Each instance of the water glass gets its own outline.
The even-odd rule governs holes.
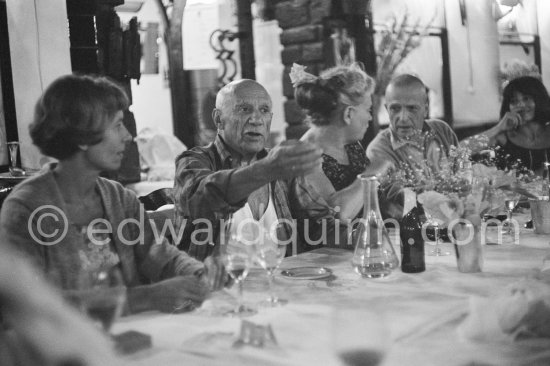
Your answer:
[[[12,141],[7,143],[10,157],[9,170],[12,176],[20,176],[24,174],[24,173],[23,169],[22,169],[17,166],[17,162],[19,150],[19,142],[15,141]]]
[[[236,283],[238,287],[238,301],[237,306],[226,314],[231,316],[247,316],[255,314],[256,311],[244,305],[243,282],[247,276],[252,263],[252,257],[249,246],[239,242],[235,237],[229,238],[228,243],[220,245],[220,256],[226,270]]]

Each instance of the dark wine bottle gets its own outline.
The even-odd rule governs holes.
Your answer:
[[[423,209],[420,205],[417,205],[404,216],[400,223],[401,252],[402,256],[401,267],[402,271],[406,273],[416,273],[425,271],[425,256],[424,241],[422,233],[422,226],[425,220],[425,215]]]

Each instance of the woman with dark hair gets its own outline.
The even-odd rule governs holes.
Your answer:
[[[31,260],[38,269],[53,283],[64,290],[82,290],[84,285],[81,280],[86,273],[119,269],[126,286],[129,310],[133,312],[148,310],[174,311],[202,301],[210,291],[205,275],[207,267],[215,280],[213,287],[219,287],[225,274],[211,259],[206,265],[193,259],[169,244],[155,232],[151,222],[136,196],[117,182],[100,177],[101,172],[119,170],[127,143],[132,139],[123,122],[123,113],[130,103],[123,89],[105,77],[67,75],[57,79],[46,90],[36,105],[34,122],[30,125],[30,134],[35,145],[46,155],[56,158],[59,162],[48,165],[41,172],[18,185],[4,202],[0,217],[0,235],[5,243],[13,246]]]
[[[501,168],[513,167],[529,169],[541,175],[545,162],[550,162],[550,97],[545,87],[539,79],[531,76],[525,76],[511,80],[504,89],[500,113],[500,120],[497,125],[481,134],[487,137],[490,145],[497,145],[497,165]]]

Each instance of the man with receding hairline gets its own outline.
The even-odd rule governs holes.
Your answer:
[[[245,79],[231,82],[219,91],[212,115],[218,131],[215,141],[206,147],[197,147],[183,153],[176,159],[175,199],[177,228],[185,224],[185,233],[179,246],[197,259],[204,259],[213,251],[214,245],[219,242],[220,220],[232,217],[234,227],[239,221],[254,220],[268,228],[276,226],[278,239],[288,240],[292,234],[289,225],[276,225],[276,220],[291,219],[287,194],[288,190],[287,183],[292,178],[308,174],[320,166],[322,151],[312,144],[296,141],[284,142],[268,151],[264,148],[268,140],[272,116],[272,101],[264,87],[255,81]],[[200,224],[191,222],[201,218]]]
[[[409,74],[403,74],[393,78],[386,89],[385,98],[385,105],[390,118],[390,126],[379,133],[369,145],[367,149],[367,156],[373,164],[383,161],[390,161],[395,169],[405,169],[410,172],[422,171],[428,176],[439,170],[441,160],[448,156],[451,145],[458,146],[458,137],[446,122],[435,119],[428,119],[429,109],[427,89],[423,82],[417,77]],[[398,205],[404,206],[403,212],[406,213],[417,201],[411,196],[407,194],[398,198],[390,198]],[[398,218],[399,214],[395,213],[391,216]]]

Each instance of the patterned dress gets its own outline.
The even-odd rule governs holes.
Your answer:
[[[328,178],[337,192],[347,187],[357,179],[357,175],[362,173],[368,165],[369,161],[366,155],[365,150],[359,142],[355,142],[344,146],[349,161],[348,165],[341,164],[335,159],[329,155],[323,154],[323,159],[322,168],[324,173]]]
[[[120,259],[114,247],[111,235],[105,232],[106,226],[100,222],[96,222],[92,225],[88,226],[81,226],[73,224],[82,237],[82,241],[76,244],[79,245],[78,252],[80,258],[83,271],[88,272],[95,272],[101,270],[107,270],[120,264]]]
[[[516,168],[521,172],[527,169],[531,170],[537,173],[541,172],[543,170],[545,162],[550,162],[550,148],[542,149],[532,149],[521,147],[508,140],[506,144],[497,148],[495,151],[496,155],[496,164],[499,169]]]

